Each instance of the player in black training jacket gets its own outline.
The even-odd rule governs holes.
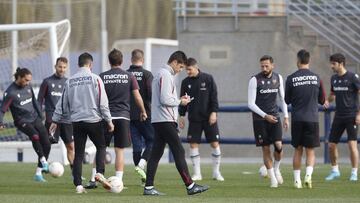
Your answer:
[[[193,180],[202,180],[202,177],[200,167],[200,161],[199,146],[201,139],[202,132],[204,131],[207,142],[212,146],[212,159],[213,171],[212,176],[214,180],[224,181],[224,179],[220,172],[220,168],[221,152],[219,142],[219,131],[217,121],[218,103],[216,83],[211,75],[200,71],[197,62],[194,58],[188,58],[186,70],[188,77],[183,80],[181,84],[180,95],[187,95],[194,100],[185,106],[179,106],[179,112],[180,116],[179,123],[179,128],[184,128],[185,124],[184,115],[188,112],[189,127],[188,128],[187,138],[190,144],[190,156],[194,169],[194,173],[192,177]]]
[[[331,69],[336,73],[331,78],[331,92],[328,98],[328,102],[336,101],[336,110],[329,138],[329,149],[332,168],[331,172],[325,179],[329,181],[340,177],[340,173],[337,161],[338,155],[337,144],[346,128],[347,134],[347,139],[350,152],[350,157],[352,168],[349,181],[357,181],[358,159],[359,157],[357,145],[357,125],[360,123],[359,104],[358,94],[360,89],[360,81],[358,75],[345,69],[345,56],[339,53],[337,53],[330,56]]]
[[[63,57],[59,57],[56,61],[55,68],[55,73],[49,77],[45,78],[42,83],[37,98],[41,109],[44,102],[45,106],[45,125],[48,131],[52,121],[52,117],[56,107],[57,102],[61,98],[65,83],[67,79],[65,76],[66,71],[68,68],[68,62],[67,58]],[[60,136],[65,144],[67,151],[67,157],[70,164],[71,169],[72,169],[74,157],[74,151],[73,130],[71,122],[65,119],[63,121],[58,123],[58,126],[52,138],[51,143],[58,143]]]
[[[40,182],[47,182],[43,177],[42,172],[48,172],[48,164],[47,160],[51,147],[47,131],[42,122],[42,118],[40,109],[31,86],[29,85],[32,79],[32,73],[26,68],[17,68],[15,75],[15,80],[7,89],[4,93],[3,101],[1,106],[0,117],[0,129],[4,129],[3,120],[5,112],[10,108],[11,113],[16,127],[30,138],[34,149],[38,157],[38,162],[34,180]]]
[[[291,134],[292,139],[291,143],[295,150],[293,158],[294,182],[295,188],[302,188],[300,173],[303,150],[305,147],[306,161],[306,172],[304,180],[305,186],[308,188],[312,188],[312,175],[315,162],[315,147],[320,147],[319,126],[319,121],[318,104],[325,104],[325,92],[320,77],[316,74],[309,70],[310,53],[302,48],[297,54],[297,62],[298,70],[286,78],[285,99],[286,103],[292,105]]]

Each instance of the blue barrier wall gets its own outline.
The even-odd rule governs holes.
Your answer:
[[[320,141],[324,143],[324,150],[323,155],[324,159],[324,163],[329,163],[328,141],[331,127],[331,113],[335,111],[335,107],[333,106],[327,109],[323,109],[325,108],[319,106],[319,111],[323,113],[324,113],[324,134],[320,136]],[[225,136],[220,137],[220,143],[223,144],[236,144],[251,145],[255,145],[255,141],[254,137],[240,138],[235,138],[231,137],[225,135]],[[252,111],[246,106],[222,106],[218,109],[220,113],[249,113]],[[289,144],[291,143],[291,139],[283,139],[283,143],[285,144]],[[174,161],[171,151],[169,151],[169,161],[172,162]],[[181,141],[188,144],[188,140],[184,137],[180,137]],[[342,137],[340,141],[341,143],[348,142],[346,138]],[[206,139],[202,138],[201,143],[206,143]],[[291,112],[291,107],[289,107],[287,111]]]

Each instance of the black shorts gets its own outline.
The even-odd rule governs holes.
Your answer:
[[[291,142],[292,146],[296,148],[299,146],[303,146],[307,148],[311,148],[318,147],[320,146],[319,127],[319,123],[317,122],[309,122],[297,121],[293,121],[291,127],[291,135],[292,139]]]
[[[69,144],[69,143],[73,142],[73,128],[72,124],[61,123],[57,123],[57,128],[54,135],[55,140],[55,143],[58,143],[59,139],[60,136],[61,138],[65,144]],[[50,127],[51,123],[47,122],[45,122],[45,125],[48,132]]]
[[[190,143],[201,143],[201,138],[203,130],[208,143],[219,141],[220,136],[219,135],[219,131],[217,123],[210,125],[208,121],[202,121],[196,122],[190,121],[188,130],[187,139]]]
[[[356,117],[348,118],[337,118],[335,117],[333,121],[329,138],[329,142],[336,143],[338,143],[342,135],[346,128],[347,134],[347,140],[349,141],[353,140],[357,140],[357,126],[355,122]]]
[[[125,148],[131,146],[130,129],[130,122],[129,120],[121,119],[113,119],[112,121],[114,125],[114,131],[111,133],[108,132],[107,128],[107,124],[103,125],[106,127],[105,131],[106,145],[109,147],[113,136],[114,138],[114,147],[121,148]]]
[[[265,120],[254,120],[253,123],[253,127],[256,144],[256,146],[268,146],[275,143],[277,141],[282,141],[282,126],[280,118],[278,118],[278,122],[274,124],[270,123]]]

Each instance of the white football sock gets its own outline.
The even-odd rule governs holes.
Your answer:
[[[304,175],[308,176],[312,176],[313,171],[313,167],[311,166],[307,166],[306,169],[306,174]]]
[[[294,177],[294,181],[299,182],[301,181],[301,176],[300,178],[301,172],[300,170],[293,170]]]
[[[192,189],[195,184],[195,182],[194,182],[188,186],[187,185],[187,189]]]
[[[42,175],[42,168],[37,167],[36,169],[36,173],[34,174],[38,175]]]
[[[220,174],[220,169],[221,153],[219,145],[217,148],[213,148],[212,151],[212,160],[213,170],[213,174]]]
[[[277,180],[275,176],[274,168],[269,168],[271,169],[267,169],[267,171],[272,183],[275,182],[277,182]]]
[[[280,166],[281,160],[277,161],[276,159],[274,162],[274,169],[275,173],[278,173],[280,170]]]
[[[123,173],[125,172],[121,171],[116,171],[115,175],[116,173],[116,177],[120,178],[121,182],[123,179]]]
[[[42,164],[47,163],[47,161],[45,157],[43,155],[40,159],[40,161]]]
[[[339,165],[335,165],[331,167],[333,172],[339,172]]]
[[[144,170],[146,166],[147,163],[145,159],[141,159],[138,164],[138,168],[139,167]]]
[[[190,148],[190,156],[193,166],[194,174],[199,175],[201,175],[200,160],[199,148]]]
[[[96,168],[92,168],[92,171],[90,181],[95,182],[95,178],[96,172],[97,174]]]
[[[351,172],[352,174],[356,174],[357,176],[358,168],[352,168]]]

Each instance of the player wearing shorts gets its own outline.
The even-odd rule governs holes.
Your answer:
[[[114,125],[114,130],[111,134],[107,133],[106,138],[107,146],[109,146],[113,136],[114,137],[115,159],[115,175],[122,180],[124,171],[124,148],[131,146],[130,129],[130,95],[133,95],[136,103],[140,109],[139,116],[141,121],[146,120],[147,116],[139,90],[138,84],[135,78],[131,73],[121,69],[123,58],[122,52],[114,48],[108,55],[108,57],[111,69],[100,74],[100,78],[103,80],[106,92],[108,96],[110,111]]]
[[[331,129],[329,140],[329,149],[332,168],[331,173],[324,179],[329,180],[333,180],[340,177],[339,167],[337,162],[338,156],[337,144],[345,130],[347,131],[347,140],[350,153],[350,158],[352,169],[349,181],[357,181],[358,179],[357,175],[359,154],[357,146],[357,126],[360,122],[359,103],[358,95],[360,88],[360,83],[359,76],[352,72],[346,70],[345,65],[345,56],[339,53],[337,53],[330,56],[331,69],[336,73],[331,78],[331,92],[328,98],[328,102],[336,101],[336,110]]]
[[[48,164],[47,160],[50,152],[51,146],[48,134],[46,129],[42,122],[42,118],[40,108],[36,99],[32,88],[30,85],[32,78],[32,73],[26,68],[17,68],[15,75],[15,80],[7,89],[4,93],[3,101],[1,106],[0,115],[0,129],[4,128],[3,120],[5,112],[10,108],[11,113],[16,127],[30,138],[33,147],[38,157],[37,169],[33,180],[40,182],[47,182],[43,177],[42,172],[48,172]]]
[[[48,131],[52,121],[52,116],[58,101],[62,95],[66,80],[65,74],[68,68],[68,62],[67,58],[63,57],[59,57],[56,61],[55,68],[55,73],[49,77],[44,79],[40,87],[38,95],[38,101],[41,109],[43,104],[45,104],[45,125]],[[52,143],[58,143],[60,136],[65,144],[67,151],[67,157],[70,164],[71,169],[72,169],[74,157],[73,129],[71,123],[66,119],[62,119],[58,124],[58,126],[53,136],[50,136],[51,140],[49,141]]]
[[[306,161],[306,171],[304,179],[304,183],[307,188],[312,188],[312,175],[315,163],[315,148],[320,146],[319,127],[319,121],[318,104],[325,104],[325,92],[323,88],[322,82],[317,74],[313,73],[309,68],[310,57],[310,53],[302,48],[297,54],[297,62],[298,70],[287,77],[285,89],[285,102],[292,105],[291,137],[292,138],[291,143],[295,149],[293,158],[294,188],[302,188],[301,178],[300,173],[303,150],[305,147]]]
[[[219,131],[217,122],[218,100],[216,83],[211,75],[200,71],[197,62],[194,58],[189,58],[187,61],[187,65],[186,70],[188,77],[183,80],[181,84],[180,95],[187,95],[194,99],[188,105],[179,107],[179,115],[180,113],[179,125],[180,129],[185,127],[185,121],[184,117],[187,111],[188,113],[189,127],[188,129],[187,138],[190,144],[190,156],[194,169],[194,173],[192,177],[193,180],[202,180],[202,177],[200,167],[200,159],[199,146],[201,139],[202,132],[204,131],[206,139],[212,148],[212,154],[211,152],[213,171],[212,176],[214,180],[224,181],[224,179],[220,172],[221,152],[219,142]]]
[[[284,92],[283,79],[280,74],[273,72],[274,67],[273,58],[268,55],[264,55],[260,59],[261,72],[251,78],[249,82],[248,91],[248,106],[252,111],[254,135],[256,142],[256,146],[262,146],[263,160],[269,174],[271,182],[270,187],[274,188],[278,187],[278,184],[283,184],[283,179],[280,170],[280,164],[283,152],[282,151],[282,127],[279,113],[279,109],[277,105],[277,97],[279,96],[281,103],[281,108],[284,115],[284,122],[283,126],[286,131],[289,124],[287,106],[284,99]],[[274,162],[271,154],[270,145],[274,145]]]

